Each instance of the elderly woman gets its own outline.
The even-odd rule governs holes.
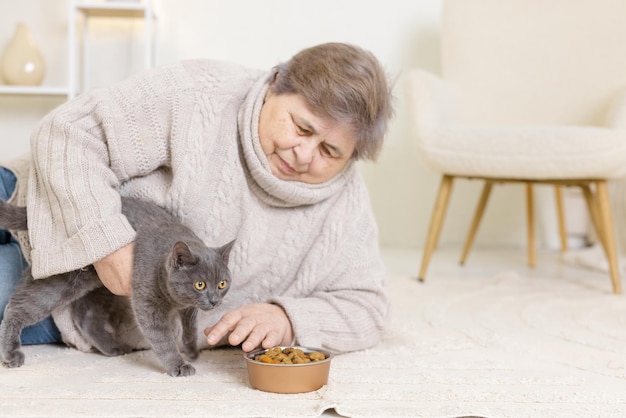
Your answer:
[[[46,116],[31,138],[31,156],[3,163],[0,197],[28,207],[29,231],[14,238],[7,235],[1,252],[0,302],[5,302],[24,267],[21,250],[36,280],[93,264],[104,285],[116,295],[129,295],[135,232],[121,212],[120,195],[151,200],[177,216],[212,247],[237,239],[229,260],[234,283],[222,306],[198,316],[202,347],[220,344],[242,345],[243,350],[296,343],[340,352],[367,348],[378,342],[389,312],[384,266],[379,255],[377,230],[365,185],[353,163],[360,159],[376,159],[392,112],[390,89],[382,66],[372,54],[350,44],[330,43],[307,48],[268,73],[216,61],[192,60],[157,68],[107,88],[93,90],[63,105]],[[75,327],[67,310],[22,332],[23,343],[65,342],[84,350],[91,348]]]

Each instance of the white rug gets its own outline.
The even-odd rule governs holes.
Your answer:
[[[565,262],[572,265],[607,273],[609,272],[609,265],[603,249],[600,245],[593,245],[593,246],[570,250],[563,254],[562,257]],[[622,276],[626,271],[626,257],[619,255],[618,263]]]
[[[286,417],[315,417],[333,408],[337,414],[349,417],[449,417],[472,416],[497,417],[626,417],[626,296],[610,295],[608,276],[598,285],[598,277],[573,279],[536,275],[525,278],[507,269],[489,276],[458,275],[451,277],[432,275],[422,284],[407,276],[393,277],[391,283],[394,305],[393,325],[380,346],[367,351],[336,356],[332,364],[329,384],[316,392],[294,395],[277,395],[254,390],[249,387],[242,353],[236,349],[223,349],[203,352],[196,364],[198,375],[188,378],[170,378],[159,369],[156,359],[150,351],[113,358],[52,346],[26,347],[26,365],[18,369],[0,368],[0,415],[15,417],[141,417]]]

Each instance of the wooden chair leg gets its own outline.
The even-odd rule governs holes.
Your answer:
[[[418,278],[419,281],[424,281],[429,262],[433,252],[437,244],[439,236],[447,208],[451,191],[452,189],[454,177],[450,175],[444,175],[442,178],[432,214],[428,233],[422,258],[422,262]]]
[[[536,266],[535,234],[534,221],[534,206],[533,185],[530,183],[526,183],[527,217],[528,250],[528,265],[532,267]]]
[[[555,197],[559,230],[559,234],[561,246],[561,251],[565,253],[568,249],[567,234],[565,222],[565,217],[564,212],[563,201],[562,186],[556,185],[554,189],[555,193]]]
[[[622,294],[617,252],[613,228],[613,223],[608,192],[607,180],[599,180],[595,182],[599,219],[599,223],[602,231],[604,247],[608,261],[613,290],[615,294]]]
[[[479,225],[485,210],[491,190],[492,190],[493,182],[489,181],[485,181],[481,195],[472,221],[459,263],[462,265],[464,264],[466,260],[473,243]]]
[[[600,221],[599,209],[598,208],[597,200],[594,195],[590,188],[589,184],[585,183],[580,185],[586,202],[589,213],[590,218],[598,239],[604,248],[604,240],[603,233]]]

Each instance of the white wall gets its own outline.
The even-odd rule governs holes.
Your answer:
[[[184,0],[159,0],[154,0],[158,15],[158,64],[186,58],[207,57],[234,61],[260,68],[269,68],[307,46],[328,41],[344,41],[357,44],[372,51],[385,65],[396,84],[397,109],[382,156],[376,164],[362,164],[362,170],[367,180],[381,232],[381,243],[386,246],[420,248],[423,243],[440,176],[426,170],[417,159],[410,136],[404,89],[403,71],[418,66],[434,72],[439,72],[439,23],[442,0],[390,0],[383,2],[356,0]],[[62,85],[66,79],[67,46],[65,38],[67,27],[67,0],[0,0],[0,49],[10,39],[16,22],[23,21],[30,26],[48,64],[48,73],[43,84]],[[142,41],[128,42],[125,37],[135,34],[141,40],[143,24],[113,19],[91,20],[89,58],[94,64],[89,73],[89,86],[107,84],[141,68]],[[0,160],[27,151],[28,136],[39,117],[60,103],[59,99],[7,96],[0,96]],[[525,246],[523,189],[513,186],[495,189],[476,243],[492,245],[507,244]],[[441,244],[462,242],[481,186],[464,180],[456,184],[441,240]],[[550,244],[556,243],[552,206],[538,208],[539,239]]]

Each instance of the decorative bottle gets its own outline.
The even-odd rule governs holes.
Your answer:
[[[5,83],[9,85],[36,86],[42,83],[45,73],[45,65],[43,57],[37,45],[36,44],[29,28],[25,23],[18,23],[13,36],[7,45],[0,61],[0,72]]]

